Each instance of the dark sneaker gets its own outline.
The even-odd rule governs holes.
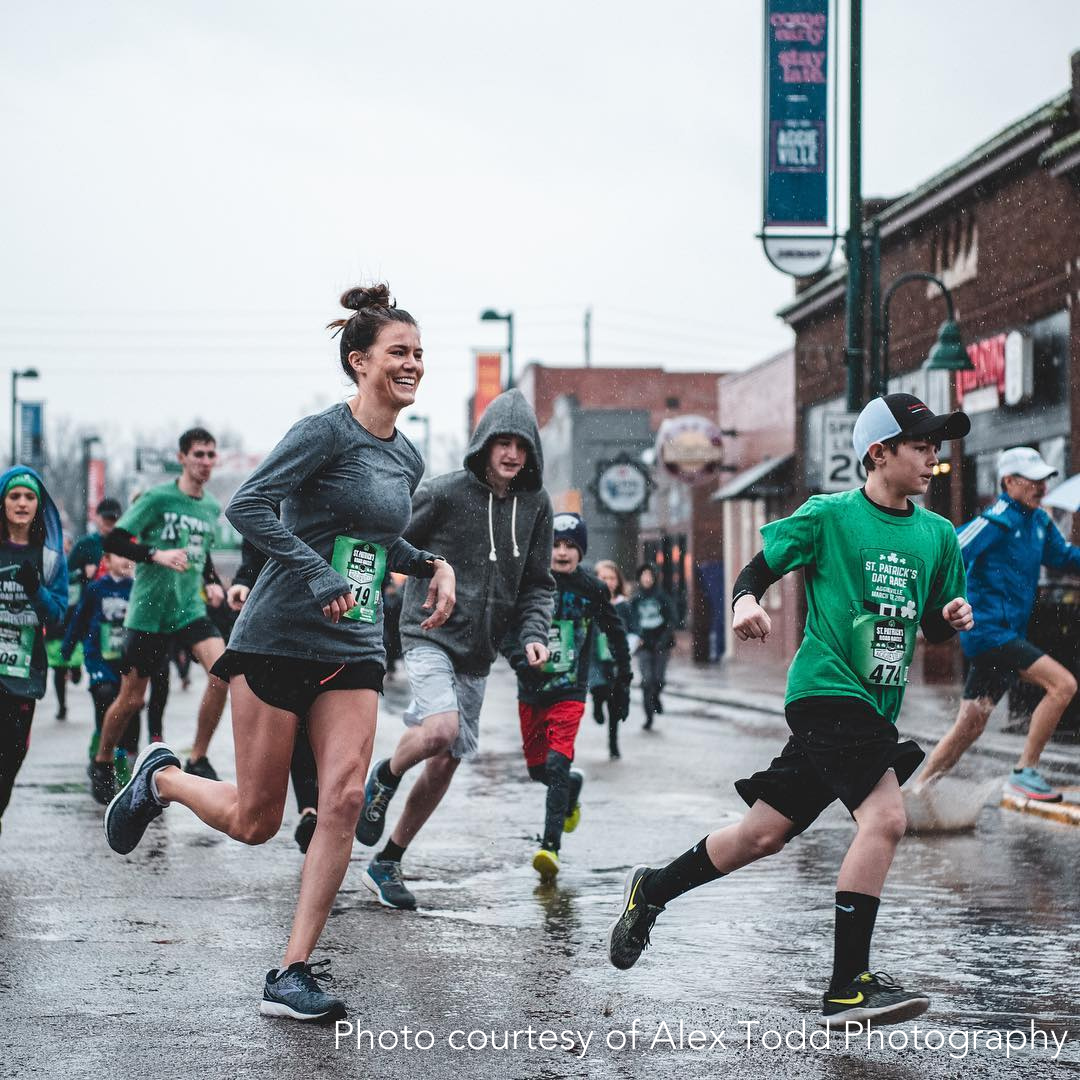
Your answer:
[[[608,936],[608,950],[610,962],[617,968],[626,970],[633,966],[650,943],[650,931],[658,915],[664,911],[666,907],[649,904],[638,892],[642,878],[652,869],[644,865],[637,865],[629,872],[624,888],[624,905],[621,913],[610,928]]]
[[[356,827],[355,834],[357,840],[366,846],[374,846],[380,839],[384,830],[386,813],[390,802],[397,789],[381,783],[377,778],[380,768],[390,760],[385,759],[376,763],[369,776],[364,790],[364,806]]]
[[[149,823],[161,814],[163,806],[153,795],[151,781],[154,774],[161,769],[170,766],[180,767],[180,759],[164,744],[151,744],[142,751],[133,767],[131,779],[111,801],[105,814],[104,827],[109,846],[117,853],[127,854],[138,845]]]
[[[295,840],[301,852],[306,854],[317,824],[317,814],[310,812],[305,812],[302,817],[294,833]]]
[[[580,795],[585,779],[585,775],[582,770],[571,768],[569,771],[568,812],[564,820],[564,833],[571,833],[575,831],[580,822],[582,814],[580,802]]]
[[[116,794],[116,782],[114,766],[112,762],[100,762],[95,759],[91,759],[88,771],[91,784],[91,794],[96,801],[103,805],[108,805]]]
[[[929,998],[923,994],[906,991],[885,972],[863,972],[842,989],[823,995],[823,1007],[819,1022],[826,1028],[844,1028],[846,1024],[861,1025],[865,1024],[884,1025],[906,1022],[926,1012],[930,1004]]]
[[[393,860],[372,860],[364,872],[361,879],[364,885],[376,895],[381,905],[402,910],[416,910],[416,898],[403,882],[400,862]]]
[[[329,974],[330,959],[311,964],[298,961],[283,969],[272,970],[267,974],[259,1013],[265,1016],[290,1018],[301,1021],[332,1022],[346,1017],[345,1002],[326,993],[319,982],[329,983],[333,977]]]
[[[213,781],[218,781],[219,777],[205,755],[195,760],[188,759],[184,766],[183,771],[189,774]]]

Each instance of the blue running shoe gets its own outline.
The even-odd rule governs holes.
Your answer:
[[[1036,801],[1054,803],[1062,801],[1062,794],[1054,790],[1036,768],[1029,766],[1019,769],[1013,768],[1008,783],[1008,789],[1010,793]]]
[[[345,1002],[326,993],[319,982],[329,983],[332,978],[329,972],[330,960],[323,960],[313,964],[297,961],[285,969],[273,969],[267,974],[259,1013],[265,1016],[290,1018],[302,1021],[329,1023],[346,1017]]]
[[[366,887],[375,894],[381,905],[402,910],[416,910],[416,898],[403,883],[400,861],[375,859],[371,862],[364,872],[361,880]]]
[[[356,839],[366,846],[374,846],[380,839],[384,830],[386,814],[390,801],[398,788],[381,783],[378,779],[379,772],[383,765],[388,764],[389,758],[376,763],[372,769],[366,784],[364,794],[364,806],[357,824],[355,832]]]
[[[104,827],[109,846],[118,854],[127,854],[138,845],[149,823],[161,814],[163,806],[153,795],[151,781],[154,774],[161,769],[170,766],[181,767],[180,759],[164,744],[149,744],[136,760],[129,782],[116,794],[107,807],[104,818]]]

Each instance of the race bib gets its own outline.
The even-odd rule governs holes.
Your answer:
[[[659,602],[652,599],[640,601],[638,612],[639,628],[644,631],[659,629],[663,623],[663,615]]]
[[[853,659],[856,672],[863,682],[872,687],[901,687],[906,685],[908,669],[914,644],[914,625],[901,618],[865,614],[856,618],[853,624]]]
[[[0,675],[16,678],[29,678],[36,627],[32,626],[19,627],[0,625]]]
[[[607,635],[603,631],[598,631],[596,641],[596,651],[597,659],[601,662],[609,662],[613,660]]]
[[[380,544],[339,535],[335,540],[331,566],[349,581],[357,604],[344,615],[346,619],[372,624],[376,623],[383,581],[386,570],[386,550]]]
[[[82,582],[81,577],[74,577],[69,580],[68,601],[68,606],[71,607],[77,605],[80,599],[82,587]]]
[[[113,623],[101,622],[99,633],[101,656],[103,660],[111,662],[121,659],[125,643],[125,630],[122,623]]]
[[[571,670],[575,660],[574,625],[572,620],[555,620],[549,628],[548,639],[549,658],[542,667],[543,672],[549,674],[562,674]]]

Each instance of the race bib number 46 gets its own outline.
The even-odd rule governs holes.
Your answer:
[[[562,674],[571,670],[575,661],[574,625],[572,620],[555,620],[550,627],[548,644],[549,659],[542,667],[542,672],[550,674]]]
[[[376,623],[382,586],[386,570],[386,551],[380,544],[339,535],[335,540],[331,564],[335,570],[348,580],[357,604],[345,614],[344,618],[371,624]]]

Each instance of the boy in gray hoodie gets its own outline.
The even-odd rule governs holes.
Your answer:
[[[417,902],[401,878],[401,858],[406,848],[441,801],[462,758],[476,752],[486,676],[508,632],[523,644],[528,664],[538,669],[545,662],[555,583],[550,570],[553,513],[550,500],[542,485],[544,461],[534,412],[516,388],[498,396],[483,413],[467,449],[462,469],[424,483],[414,495],[412,521],[404,534],[410,542],[435,551],[452,553],[457,577],[457,602],[454,613],[439,629],[422,631],[424,592],[406,584],[400,627],[405,664],[413,697],[403,719],[407,727],[392,756],[374,765],[365,788],[365,804],[355,834],[360,843],[373,847],[382,837],[388,805],[406,771],[423,761],[427,764],[410,791],[400,818],[387,843],[368,866],[362,880],[385,906],[413,910]]]

